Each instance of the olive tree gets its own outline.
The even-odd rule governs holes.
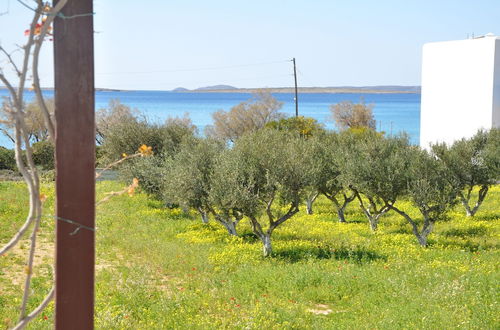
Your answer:
[[[446,218],[446,212],[456,203],[456,199],[458,188],[451,183],[450,176],[450,171],[445,167],[443,163],[424,150],[415,147],[409,149],[408,158],[411,160],[405,176],[406,182],[406,194],[423,217],[423,223],[417,219],[412,215],[396,205],[390,205],[390,208],[394,210],[406,219],[411,226],[413,232],[421,246],[426,247],[429,235],[432,231],[435,223],[438,221]]]
[[[275,130],[285,131],[296,134],[302,138],[307,139],[314,137],[320,138],[326,134],[326,131],[323,124],[318,123],[316,119],[302,116],[295,117],[283,118],[279,120],[273,121],[266,124],[266,128],[277,129]],[[312,184],[306,188],[306,211],[309,215],[313,213],[313,204],[319,194],[317,188]],[[309,152],[308,154],[302,156],[309,159],[315,153]]]
[[[406,184],[406,175],[409,164],[408,154],[409,150],[409,144],[407,136],[402,136],[387,138],[373,131],[366,131],[361,134],[345,133],[342,146],[344,150],[343,161],[339,163],[341,174],[341,180],[344,185],[348,186],[354,191],[362,210],[369,222],[372,231],[376,231],[381,217],[387,212],[405,192]]]
[[[260,91],[255,94],[251,100],[239,103],[228,111],[220,110],[212,114],[214,125],[206,127],[206,135],[223,140],[234,142],[236,139],[249,132],[253,132],[262,128],[268,123],[284,117],[279,111],[283,104],[275,99],[270,93],[264,91]]]
[[[466,216],[474,216],[484,200],[490,187],[497,182],[500,177],[499,173],[498,156],[500,146],[492,147],[495,143],[494,135],[496,134],[495,130],[488,132],[480,130],[472,137],[468,139],[464,138],[455,142],[450,147],[443,143],[431,146],[433,153],[440,159],[451,174],[450,179],[457,185],[460,190],[458,196],[466,211]],[[479,187],[477,200],[472,201],[472,192],[475,187]]]
[[[340,167],[339,162],[343,161],[340,149],[340,142],[339,135],[335,133],[312,137],[307,143],[307,147],[308,156],[304,158],[308,165],[307,172],[309,176],[310,184],[313,190],[323,195],[332,202],[338,217],[339,222],[346,222],[345,215],[345,210],[348,204],[354,200],[356,196],[352,190],[344,186],[340,180]],[[311,207],[310,198],[307,202],[308,215]]]
[[[108,106],[105,108],[101,108],[97,110],[95,115],[96,127],[96,142],[102,145],[107,135],[112,132],[113,128],[123,123],[132,122],[137,122],[137,118],[139,114],[139,111],[131,108],[127,105],[122,103],[119,99],[112,99],[108,102]]]
[[[252,134],[248,134],[237,140],[232,149],[226,152],[220,163],[216,165],[214,181],[211,192],[211,198],[217,208],[221,210],[227,210],[238,209],[241,213],[249,218],[253,231],[263,244],[263,252],[264,256],[272,255],[272,248],[271,237],[274,230],[298,212],[304,189],[307,184],[307,179],[305,174],[306,164],[301,156],[305,151],[305,141],[296,136],[286,132],[265,129]]]
[[[166,160],[163,195],[164,199],[168,203],[177,204],[187,208],[194,208],[199,212],[203,223],[208,223],[208,214],[210,211],[216,216],[216,220],[224,225],[228,230],[230,234],[236,234],[235,226],[228,226],[225,221],[219,221],[222,217],[218,217],[216,213],[209,203],[209,193],[211,186],[214,166],[217,158],[224,151],[224,145],[219,142],[212,139],[193,138],[184,141],[179,152],[171,158]]]

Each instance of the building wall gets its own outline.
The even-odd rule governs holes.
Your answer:
[[[500,39],[497,39],[495,45],[495,53],[494,78],[495,76],[494,83],[494,91],[493,104],[492,123],[492,127],[500,128]]]
[[[474,135],[479,128],[488,129],[500,123],[500,40],[495,37],[486,37],[478,39],[472,39],[425,44],[423,50],[422,85],[421,114],[420,146],[427,148],[430,143],[442,142],[451,143],[458,139]]]

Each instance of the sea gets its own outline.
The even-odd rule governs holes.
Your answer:
[[[118,100],[145,115],[150,121],[160,123],[171,117],[181,117],[187,114],[198,128],[198,132],[202,136],[206,126],[212,124],[212,113],[222,109],[228,111],[234,106],[241,102],[250,100],[253,95],[248,93],[184,92],[179,93],[163,91],[119,91],[97,90],[95,96],[96,109],[106,108],[111,100]],[[363,101],[367,104],[372,104],[374,117],[376,121],[377,131],[383,131],[387,135],[394,135],[405,131],[413,144],[418,144],[419,140],[420,120],[420,93],[382,93],[378,94],[364,93],[305,93],[298,95],[299,115],[311,117],[324,124],[327,129],[335,130],[335,126],[330,111],[330,106],[343,101],[351,101],[355,103]],[[289,116],[295,116],[295,95],[291,93],[275,93],[274,97],[283,103],[282,112]],[[0,145],[9,148],[13,147],[12,143],[0,133]],[[28,103],[34,99],[34,93],[27,91],[24,98]],[[45,90],[43,95],[47,98],[53,98],[53,90]],[[7,90],[0,88],[0,97],[8,96]]]

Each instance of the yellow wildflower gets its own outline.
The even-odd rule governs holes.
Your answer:
[[[143,156],[148,156],[153,154],[152,147],[144,144],[139,147],[138,152]]]

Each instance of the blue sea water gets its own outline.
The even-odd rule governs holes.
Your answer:
[[[205,126],[212,123],[211,113],[221,109],[227,110],[239,103],[250,99],[253,95],[244,93],[178,93],[159,91],[96,91],[96,109],[105,108],[111,99],[118,99],[123,103],[144,113],[149,120],[160,122],[170,117],[182,116],[187,112],[194,123],[202,135]],[[359,94],[355,93],[337,94],[317,93],[319,94],[299,94],[299,114],[305,116],[312,117],[325,124],[328,129],[335,129],[329,109],[330,105],[346,100],[359,102],[362,97],[366,103],[374,105],[373,111],[377,124],[377,130],[384,131],[389,135],[404,132],[409,134],[412,143],[418,144],[420,123],[420,94]],[[273,96],[284,103],[281,111],[290,116],[295,115],[294,93],[278,93]],[[0,135],[0,145],[9,147],[13,146],[6,137]],[[28,102],[34,98],[33,92],[27,92],[25,97]],[[44,92],[47,98],[53,97],[53,91],[49,90]],[[7,90],[0,89],[0,96],[7,96]]]

